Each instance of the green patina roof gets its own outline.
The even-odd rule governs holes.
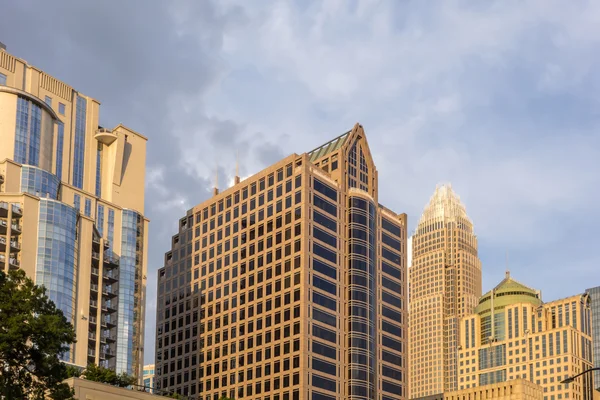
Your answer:
[[[507,272],[506,278],[502,281],[493,289],[485,294],[480,298],[479,303],[474,312],[478,314],[490,312],[492,305],[492,292],[494,295],[494,309],[502,309],[508,305],[522,303],[530,303],[536,306],[542,305],[541,295],[540,291],[529,287],[511,278],[509,273]]]
[[[318,159],[330,153],[339,149],[345,142],[351,131],[348,131],[343,134],[322,145],[315,149],[307,153],[311,162],[313,162]]]

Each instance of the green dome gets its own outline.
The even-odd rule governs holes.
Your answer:
[[[492,292],[494,295],[493,303],[495,310],[502,309],[508,305],[522,303],[529,303],[539,307],[542,303],[540,290],[533,289],[512,279],[507,271],[505,279],[500,282],[495,288],[485,294],[480,298],[479,303],[474,312],[477,314],[485,314],[491,312],[492,302]]]

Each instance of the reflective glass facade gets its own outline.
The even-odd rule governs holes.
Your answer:
[[[96,226],[101,237],[103,237],[104,221],[105,217],[104,206],[100,204],[99,204],[97,209],[96,222],[97,220]]]
[[[76,110],[75,133],[75,139],[73,173],[73,185],[76,187],[81,189],[83,187],[84,167],[85,145],[86,122],[87,114],[87,100],[79,95],[77,98]]]
[[[117,351],[117,373],[124,372],[131,374],[133,370],[133,356],[135,352],[134,345],[136,304],[135,306],[136,275],[137,269],[136,254],[138,223],[139,214],[130,210],[123,210],[122,217],[122,233],[120,265],[119,277],[118,306]]]
[[[36,274],[36,284],[46,286],[48,296],[64,314],[68,321],[73,322],[76,312],[74,308],[76,299],[77,259],[77,213],[74,208],[57,201],[46,199],[40,199],[40,208],[38,232],[38,244]],[[67,354],[66,359],[70,358]]]
[[[376,332],[375,283],[375,256],[376,252],[375,241],[375,205],[371,202],[359,197],[349,197],[349,229],[347,278],[348,288],[348,363],[348,393],[350,399],[374,399],[376,390],[375,372],[376,364]]]
[[[42,111],[39,105],[21,97],[18,97],[17,104],[16,126],[15,139],[15,161],[24,164],[39,166],[40,151]]]
[[[101,174],[102,168],[102,151],[103,147],[102,143],[98,143],[97,145],[96,158],[96,173],[95,192],[96,196],[101,197],[101,186],[102,178]]]
[[[58,199],[58,193],[60,185],[60,180],[56,175],[36,167],[25,165],[23,165],[21,172],[21,191],[35,196],[44,197],[48,197],[52,199]]]
[[[64,138],[64,125],[61,121],[57,125],[57,141],[55,159],[56,171],[56,175],[60,181],[62,178],[63,154]]]

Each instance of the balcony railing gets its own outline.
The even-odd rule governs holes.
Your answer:
[[[89,323],[92,324],[96,324],[97,320],[96,317],[89,317]]]
[[[100,259],[100,256],[98,252],[92,251],[92,258],[98,260]]]
[[[90,287],[91,290],[97,292],[98,290],[98,285],[96,284],[91,284]]]
[[[22,211],[23,213],[21,206],[20,206],[17,204],[12,204],[12,209],[13,215],[16,214],[20,216],[22,216]]]
[[[91,357],[95,357],[95,350],[91,349],[88,349],[88,356]]]
[[[90,300],[90,306],[94,308],[97,308],[98,306],[98,302],[95,300]]]

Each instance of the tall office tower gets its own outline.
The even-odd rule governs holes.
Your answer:
[[[592,373],[586,374],[567,384],[560,384],[562,380],[592,368],[591,303],[589,294],[578,295],[546,303],[541,301],[541,293],[514,280],[507,271],[507,277],[490,291],[483,295],[473,313],[461,320],[461,332],[459,354],[459,390],[519,379],[526,379],[542,387],[545,400],[572,399],[584,400],[593,398]]]
[[[588,289],[585,291],[590,297],[591,301],[592,323],[592,329],[593,337],[592,341],[594,366],[600,368],[600,286]],[[600,371],[594,371],[594,386],[596,390],[600,391]]]
[[[237,398],[260,398],[264,400],[404,399],[406,383],[406,307],[405,302],[406,214],[399,215],[378,204],[378,176],[362,126],[356,124],[353,129],[308,153],[291,155],[242,182],[237,178],[234,186],[191,209],[179,222],[179,233],[172,238],[172,250],[166,253],[165,265],[158,273],[157,329],[155,383],[157,387],[206,400],[217,399],[224,395]]]
[[[37,284],[45,286],[49,297],[76,328],[77,342],[64,357],[65,361],[84,366],[92,362],[140,377],[142,372],[146,260],[147,220],[144,216],[144,191],[146,138],[121,125],[111,130],[98,126],[100,103],[25,62],[0,49],[0,269],[22,268]]]
[[[471,313],[481,295],[481,264],[477,252],[477,239],[474,233],[473,225],[458,197],[449,186],[438,186],[428,205],[423,212],[416,231],[412,237],[412,264],[409,270],[410,293],[409,298],[410,319],[409,328],[409,336],[410,398],[442,398],[444,392],[455,390],[457,386],[456,368],[457,346],[459,330],[458,322],[462,317]]]

